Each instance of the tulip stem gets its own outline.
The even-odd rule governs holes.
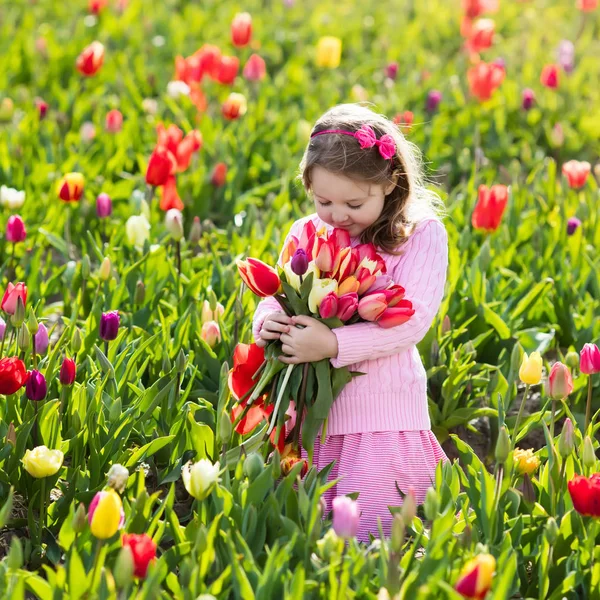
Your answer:
[[[180,298],[180,290],[181,268],[181,243],[179,239],[175,243],[176,258],[177,278],[177,301],[179,306]]]
[[[38,447],[38,403],[37,401],[33,401],[34,407],[34,415],[33,438],[33,443],[34,447]]]
[[[552,440],[554,439],[555,425],[556,400],[554,399],[552,400],[551,411],[550,433],[550,436]]]
[[[589,425],[591,420],[591,415],[592,393],[592,377],[591,373],[588,377],[588,388],[586,408],[585,418],[584,435],[585,436]]]
[[[298,403],[296,407],[296,420],[292,436],[295,449],[299,447],[299,443],[301,426],[302,417],[304,409],[307,383],[308,371],[310,363],[306,362],[303,367],[301,387],[299,392]]]
[[[42,541],[43,530],[46,524],[46,516],[45,512],[46,502],[46,477],[42,477],[41,480],[40,505],[40,512],[39,535],[39,544],[41,547]]]
[[[99,563],[100,552],[102,545],[103,541],[98,538],[96,545],[94,556],[94,560],[93,571],[91,581],[91,586],[93,590],[93,588]]]
[[[296,365],[290,364],[287,368],[281,387],[279,394],[277,398],[273,413],[273,418],[265,435],[270,435],[277,421],[279,407],[287,386],[289,379],[291,375],[292,371]]]
[[[71,208],[67,202],[66,212],[65,229],[65,239],[67,246],[67,254],[69,259],[73,260],[72,246],[71,241]]]
[[[8,336],[11,325],[10,319],[8,319],[6,323],[6,327],[2,337],[2,339],[0,343],[0,359],[2,358],[3,354],[3,350],[5,341]]]
[[[295,316],[289,310],[283,301],[282,297],[278,295],[274,295],[273,297],[280,305],[286,314],[286,315],[290,317]]]
[[[520,406],[515,423],[513,437],[512,449],[514,450],[517,440],[518,430],[526,402],[529,392],[530,387],[527,383],[524,394]]]

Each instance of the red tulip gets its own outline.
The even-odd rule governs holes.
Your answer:
[[[577,0],[577,8],[584,12],[591,12],[597,9],[599,3],[598,0]]]
[[[359,302],[359,297],[357,293],[350,293],[342,295],[338,299],[338,303],[337,312],[336,316],[342,321],[346,321],[352,317],[356,312]]]
[[[231,36],[233,45],[237,47],[243,47],[249,44],[252,36],[252,19],[250,14],[246,12],[235,14],[235,16],[231,25]]]
[[[472,224],[475,229],[481,229],[487,231],[495,231],[499,226],[508,201],[508,189],[505,185],[499,184],[489,188],[485,185],[480,185],[478,191],[478,200],[472,215]]]
[[[108,4],[108,0],[89,0],[88,5],[88,9],[92,14],[98,15],[101,11],[105,9]]]
[[[313,222],[309,219],[304,225],[300,233],[299,240],[299,247],[307,251],[310,241],[316,233],[316,228]]]
[[[224,185],[226,180],[227,172],[227,166],[224,162],[220,162],[215,165],[211,177],[211,184],[215,187],[220,187]]]
[[[335,292],[329,292],[323,299],[318,307],[321,318],[325,319],[330,318],[336,316],[338,308],[338,298]]]
[[[600,351],[595,344],[585,343],[580,353],[580,371],[584,374],[591,375],[600,372]]]
[[[147,570],[150,563],[155,560],[156,554],[156,544],[148,534],[124,534],[122,540],[123,547],[128,547],[132,554],[134,565],[134,575],[139,578],[145,578],[147,574]]]
[[[600,473],[596,473],[587,478],[580,475],[575,475],[568,483],[568,488],[575,510],[585,516],[600,517]]]
[[[554,64],[548,64],[543,67],[540,77],[541,84],[551,89],[556,89],[559,84],[559,69],[558,65]]]
[[[561,400],[567,397],[573,390],[573,384],[571,374],[569,368],[561,362],[557,362],[552,365],[549,377],[549,396],[556,400]]]
[[[18,298],[20,297],[24,305],[26,305],[27,295],[27,288],[25,284],[21,282],[16,284],[16,286],[9,282],[1,303],[1,309],[6,313],[11,315],[15,313]]]
[[[478,53],[492,46],[495,30],[495,22],[491,19],[479,19],[473,23],[467,41],[465,45],[469,52]]]
[[[7,357],[0,359],[0,394],[7,395],[14,394],[26,383],[27,377],[27,372],[24,363],[17,357]]]
[[[163,146],[157,146],[150,157],[146,173],[146,183],[153,186],[158,186],[165,185],[169,177],[171,172],[174,168],[175,162],[173,155]]]
[[[58,183],[57,190],[58,188],[58,197],[65,202],[78,202],[83,194],[85,182],[85,180],[82,174],[77,172],[72,172],[64,175]]]
[[[26,238],[26,230],[25,225],[22,219],[19,215],[11,215],[8,219],[7,223],[6,232],[6,240],[9,242],[15,243],[24,241]]]
[[[467,18],[473,19],[486,12],[494,12],[498,9],[498,4],[497,0],[462,0],[462,8]]]
[[[105,48],[100,42],[94,41],[81,52],[76,61],[76,67],[82,75],[90,77],[95,75],[102,66],[104,60]]]
[[[244,65],[243,74],[244,78],[250,81],[259,81],[265,78],[266,74],[266,65],[264,60],[260,56],[256,54],[252,54],[248,59],[245,66]]]
[[[237,259],[236,263],[241,277],[248,287],[257,295],[261,297],[273,296],[279,289],[281,282],[277,271],[260,260],[253,258],[247,258],[246,261]]]
[[[399,304],[404,297],[405,293],[405,289],[399,285],[395,284],[390,287],[382,291],[385,294],[388,307],[393,307]]]
[[[222,56],[220,63],[215,75],[215,79],[220,83],[226,85],[232,84],[234,82],[239,70],[239,59],[234,56]]]
[[[123,116],[121,112],[117,109],[113,109],[107,113],[105,120],[105,129],[110,133],[116,133],[121,131],[123,122]]]
[[[222,113],[225,118],[229,120],[234,120],[244,115],[247,110],[247,102],[244,95],[237,93],[231,93],[223,104],[222,107]]]
[[[75,380],[76,374],[76,364],[74,360],[67,358],[63,360],[59,374],[59,380],[62,385],[69,386],[73,384]]]
[[[475,600],[483,600],[492,586],[493,576],[496,566],[496,560],[491,554],[481,554],[476,556],[465,564],[460,574],[459,579],[455,586],[455,590],[460,593],[463,597]]]
[[[160,202],[160,210],[167,211],[173,208],[183,212],[184,205],[178,193],[176,185],[176,177],[172,175],[167,178],[167,179],[164,185]]]
[[[297,450],[291,450],[287,455],[283,456],[280,462],[282,476],[287,476],[295,466],[296,464],[300,463],[304,464],[303,465],[300,472],[300,477],[303,478],[308,471],[308,461],[302,458]]]
[[[412,304],[409,300],[403,299],[398,304],[393,307],[388,307],[382,314],[377,321],[378,325],[383,328],[391,328],[402,324],[409,320],[414,315],[415,311],[412,306]]]
[[[202,147],[203,141],[201,133],[197,130],[193,130],[188,133],[178,145],[175,155],[177,162],[177,172],[184,172],[189,166],[192,154],[198,151]]]
[[[393,120],[395,124],[399,125],[399,126],[408,130],[410,129],[414,121],[414,116],[413,112],[407,110],[401,113],[396,114]]]
[[[468,70],[467,75],[471,94],[476,97],[481,101],[490,99],[494,90],[500,86],[505,77],[505,71],[503,67],[496,63],[490,63],[480,62]]]
[[[591,170],[590,162],[584,161],[571,160],[563,164],[562,168],[562,172],[567,178],[569,186],[574,189],[582,188],[586,182]]]

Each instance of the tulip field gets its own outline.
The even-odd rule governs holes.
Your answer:
[[[235,599],[600,599],[600,161],[600,7],[597,0],[268,1],[24,0],[0,5],[0,590],[2,598]],[[319,471],[312,463],[314,445],[335,397],[352,378],[349,368],[332,369],[327,361],[284,366],[276,344],[253,344],[252,317],[261,296],[275,296],[288,314],[317,315],[331,328],[356,322],[358,299],[369,287],[356,264],[351,270],[353,300],[342,297],[343,277],[317,292],[319,262],[306,259],[319,235],[312,229],[295,245],[282,246],[293,222],[316,211],[297,174],[314,123],[326,110],[341,103],[362,103],[388,116],[423,155],[427,184],[444,201],[449,260],[444,298],[431,328],[417,346],[428,377],[427,395],[432,429],[450,460],[439,463],[423,505],[409,491],[393,512],[391,535],[373,530],[368,543],[355,537],[361,516],[360,493],[336,497],[331,512],[324,501],[333,465]],[[393,286],[385,288],[387,326],[399,326],[413,314],[410,302]],[[286,426],[290,400],[307,403],[305,422]],[[345,242],[332,233],[334,262]],[[286,267],[274,268],[281,253]]]

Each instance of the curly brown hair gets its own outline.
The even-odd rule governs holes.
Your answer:
[[[348,177],[355,180],[382,185],[395,184],[391,192],[386,195],[383,209],[378,219],[361,234],[361,243],[370,242],[389,254],[399,254],[398,249],[408,238],[418,222],[427,217],[439,217],[443,212],[443,206],[438,195],[424,186],[419,151],[414,144],[407,141],[396,125],[385,117],[362,105],[356,104],[343,104],[328,110],[314,125],[311,135],[330,129],[338,129],[355,132],[365,123],[373,129],[378,139],[385,134],[392,136],[396,144],[396,154],[389,160],[383,159],[376,146],[363,150],[355,138],[342,134],[330,134],[311,137],[300,165],[300,178],[307,192],[311,192],[311,171],[316,166],[320,166],[330,172]]]

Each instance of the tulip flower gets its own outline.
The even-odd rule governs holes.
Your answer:
[[[491,19],[480,19],[475,21],[470,29],[468,38],[465,45],[468,51],[472,53],[478,53],[492,46],[495,30],[495,22]]]
[[[34,336],[35,346],[35,350],[38,355],[42,355],[45,354],[48,348],[49,344],[48,330],[44,324],[40,323],[37,331]]]
[[[308,461],[302,458],[297,450],[291,450],[287,455],[283,456],[280,462],[281,472],[283,476],[287,476],[291,471],[298,463],[302,463],[302,467],[300,473],[300,477],[303,478],[308,471]]]
[[[414,121],[414,113],[411,111],[405,111],[401,113],[397,113],[393,119],[393,122],[404,130],[409,131]]]
[[[43,374],[36,370],[32,370],[29,374],[26,384],[26,395],[29,400],[37,402],[45,399],[47,392],[47,385],[46,380]]]
[[[25,383],[27,379],[27,372],[24,363],[17,357],[6,357],[1,359],[0,360],[0,394],[5,395],[15,394]]]
[[[563,69],[567,73],[571,73],[574,68],[575,46],[571,41],[567,40],[562,40],[559,45],[557,51],[557,58],[558,62]]]
[[[266,74],[266,65],[263,58],[256,54],[252,54],[248,59],[243,69],[243,75],[246,80],[251,81],[259,81],[265,78]]]
[[[22,219],[19,215],[12,215],[7,219],[6,234],[6,241],[13,243],[23,242],[26,238],[26,230],[25,225]]]
[[[524,450],[516,447],[513,454],[513,458],[516,470],[520,475],[526,474],[531,475],[537,470],[540,464],[540,461],[538,457],[534,455],[533,449]]]
[[[20,191],[14,188],[10,188],[4,185],[0,186],[0,187],[0,206],[8,208],[12,210],[17,210],[23,206],[25,199],[25,191]]]
[[[387,308],[382,314],[377,321],[377,324],[384,329],[395,327],[400,325],[406,322],[414,315],[415,311],[411,301],[403,299],[396,306]]]
[[[522,108],[527,111],[533,107],[535,103],[535,92],[529,88],[525,88],[522,93]]]
[[[208,300],[204,300],[201,313],[201,323],[203,324],[208,321],[213,321],[218,322],[223,315],[225,310],[222,304],[217,302],[214,312],[211,308],[211,304]]]
[[[333,513],[333,520],[332,525],[336,535],[342,538],[351,538],[355,537],[358,531],[360,516],[359,506],[357,502],[346,496],[338,496],[332,501]]]
[[[207,321],[202,325],[201,332],[201,337],[211,348],[221,341],[221,335],[219,326],[217,322],[213,321]]]
[[[122,502],[120,496],[112,489],[99,491],[94,497],[88,509],[88,519],[91,532],[98,540],[105,540],[110,538],[116,534],[118,530],[122,528],[125,518]]]
[[[496,568],[496,560],[491,554],[479,554],[465,564],[461,572],[458,580],[455,586],[455,590],[466,598],[477,600],[483,600],[491,588],[494,572]]]
[[[585,161],[570,160],[562,165],[562,172],[567,178],[569,186],[573,189],[579,189],[584,186],[591,171],[591,166],[589,162]]]
[[[16,286],[9,282],[0,306],[5,313],[13,315],[17,307],[17,301],[20,296],[24,306],[26,305],[27,295],[27,288],[24,283],[17,283]]]
[[[330,318],[336,316],[338,308],[338,298],[336,292],[330,292],[323,298],[319,306],[319,313],[321,318],[325,319]]]
[[[276,270],[258,259],[252,258],[248,258],[244,261],[239,259],[236,262],[240,275],[247,286],[258,296],[262,297],[273,296],[279,290],[281,283],[279,276]]]
[[[99,334],[101,339],[105,341],[111,341],[117,338],[120,321],[120,316],[117,310],[104,313],[101,316]]]
[[[149,564],[155,560],[156,556],[156,544],[150,536],[145,534],[124,534],[122,542],[124,548],[129,548],[133,557],[134,567],[134,575],[139,578],[143,579],[146,577]]]
[[[580,353],[580,369],[581,373],[588,375],[588,391],[586,407],[586,415],[585,420],[584,433],[586,432],[591,418],[592,390],[592,375],[600,372],[600,351],[595,344],[585,343]]]
[[[59,374],[59,380],[62,385],[69,386],[73,384],[75,380],[76,374],[76,365],[73,359],[65,358],[63,361]]]
[[[575,475],[568,483],[568,489],[575,510],[585,516],[600,517],[600,473],[596,473],[587,478],[580,475]]]
[[[112,213],[112,201],[109,195],[105,193],[102,193],[97,196],[96,201],[96,213],[99,218],[103,219],[109,217]]]
[[[97,15],[108,6],[108,0],[89,0],[88,5],[88,9],[90,13]]]
[[[246,12],[242,12],[235,15],[231,25],[231,37],[233,45],[237,47],[243,47],[249,45],[252,35],[252,19],[250,14]]]
[[[58,198],[66,202],[78,202],[83,194],[85,181],[83,176],[81,173],[74,172],[65,174],[58,184],[57,189]]]
[[[558,447],[558,451],[561,457],[565,459],[572,454],[574,447],[574,429],[573,424],[570,418],[566,418],[564,423],[563,428],[559,437]]]
[[[38,112],[39,118],[41,120],[43,120],[46,116],[49,108],[49,104],[40,98],[36,98],[35,101],[35,106]]]
[[[126,236],[129,243],[137,248],[142,251],[145,241],[149,239],[149,235],[150,225],[147,219],[143,214],[138,216],[131,216],[126,223]]]
[[[597,9],[599,4],[598,0],[577,0],[577,8],[583,12],[592,12]]]
[[[222,115],[228,120],[234,120],[244,115],[247,110],[247,102],[244,95],[237,93],[231,93],[223,104],[222,107]]]
[[[567,397],[573,390],[573,384],[571,374],[567,366],[560,362],[556,362],[552,366],[549,377],[549,396],[555,400],[561,400]]]
[[[505,71],[503,67],[496,63],[486,63],[482,61],[469,69],[467,73],[467,77],[469,84],[471,95],[482,101],[489,100],[494,92],[500,85],[503,81],[505,77]]]
[[[341,61],[342,43],[341,39],[333,36],[323,36],[318,42],[316,52],[316,63],[317,67],[334,69],[338,67]]]
[[[165,147],[157,146],[150,157],[145,177],[147,185],[158,186],[165,185],[170,174],[174,167],[174,157]]]
[[[182,477],[185,488],[191,496],[200,501],[204,500],[212,491],[214,487],[219,480],[219,464],[214,464],[210,461],[206,459],[203,459],[193,464],[189,462],[184,465],[182,469]]]
[[[215,165],[211,177],[211,184],[215,187],[221,187],[225,184],[227,173],[227,166],[224,162],[220,162]]]
[[[129,476],[129,472],[127,468],[117,463],[112,465],[107,474],[107,485],[111,488],[118,492],[122,493],[126,488]]]
[[[294,254],[291,259],[291,269],[296,275],[300,276],[304,275],[307,271],[309,262],[307,256],[306,251],[300,248],[299,247]]]
[[[105,121],[105,128],[107,132],[115,134],[121,131],[123,122],[123,116],[121,112],[117,109],[113,109],[106,114]]]
[[[390,79],[395,80],[397,76],[399,68],[399,66],[397,62],[393,61],[393,62],[388,63],[385,68],[385,76]]]
[[[568,236],[572,236],[575,232],[581,225],[581,220],[576,217],[572,217],[568,219],[567,224],[567,234]]]
[[[185,207],[177,191],[176,182],[176,177],[172,175],[167,178],[167,180],[163,188],[162,195],[159,206],[161,210],[166,211],[173,209],[180,211],[183,211]]]
[[[358,312],[361,318],[367,321],[375,322],[379,319],[387,307],[386,295],[382,292],[376,292],[374,293],[361,297],[358,304]]]
[[[338,299],[337,311],[335,316],[341,320],[346,321],[352,317],[356,313],[359,302],[359,297],[357,293],[348,293],[340,296]]]
[[[524,353],[519,372],[519,376],[522,382],[528,385],[536,385],[540,383],[542,376],[542,359],[539,352],[534,352],[529,356],[525,353]]]
[[[216,81],[224,85],[229,85],[234,82],[239,70],[239,59],[234,56],[222,56],[215,78]]]
[[[438,90],[432,90],[427,94],[426,105],[425,107],[427,112],[432,113],[437,109],[442,99],[442,93]]]
[[[558,65],[554,64],[548,64],[543,67],[540,77],[540,81],[544,86],[549,88],[554,89],[558,88],[559,82],[559,69]]]
[[[183,216],[180,210],[173,208],[166,211],[165,221],[165,225],[167,230],[171,236],[175,241],[180,241],[183,236]]]
[[[328,272],[332,271],[334,264],[334,260],[335,250],[333,242],[325,241],[319,245],[314,261],[317,267],[323,272]]]
[[[83,142],[88,143],[92,141],[96,136],[96,129],[94,124],[90,121],[86,121],[81,125],[80,130],[80,137]]]
[[[309,310],[314,314],[318,314],[318,309],[321,302],[330,292],[337,292],[338,284],[336,280],[326,278],[324,279],[314,278],[312,288],[309,294],[308,301]]]
[[[3,340],[4,338],[5,333],[6,329],[6,323],[0,316],[0,340]]]
[[[480,185],[478,191],[478,200],[472,215],[472,224],[475,229],[479,229],[490,232],[495,231],[499,226],[508,201],[508,188],[504,185],[498,184],[489,188],[485,185]]]
[[[104,60],[105,50],[104,45],[97,41],[94,41],[81,52],[76,61],[76,69],[83,75],[89,77],[94,76],[102,66]]]
[[[31,450],[27,450],[21,461],[26,471],[34,478],[43,478],[52,476],[56,474],[63,464],[64,456],[60,450],[50,450],[45,446],[39,446]]]

